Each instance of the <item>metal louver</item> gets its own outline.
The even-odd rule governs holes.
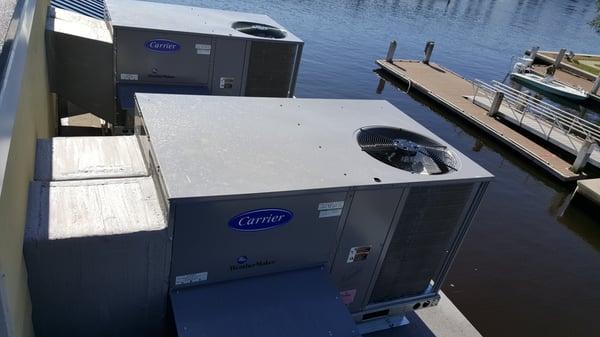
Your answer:
[[[102,20],[106,19],[106,12],[104,0],[52,0],[50,3],[51,6],[58,8],[72,11],[83,15]]]

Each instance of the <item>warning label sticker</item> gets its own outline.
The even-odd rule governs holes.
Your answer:
[[[347,305],[353,303],[357,292],[357,289],[352,289],[350,290],[341,291],[340,293],[340,296],[343,303]]]
[[[175,285],[182,285],[195,283],[205,281],[207,280],[208,273],[206,272],[202,272],[200,273],[188,274],[184,275],[176,276]]]
[[[335,201],[333,202],[319,203],[318,208],[319,211],[337,209],[342,209],[344,205],[344,201]]]
[[[319,218],[332,217],[340,216],[342,213],[342,209],[334,209],[332,210],[328,210],[320,211],[319,214]]]
[[[122,73],[120,75],[120,79],[123,80],[132,80],[137,81],[139,79],[139,75],[138,74],[134,74]]]
[[[195,44],[196,53],[200,55],[210,55],[212,47],[210,44]]]

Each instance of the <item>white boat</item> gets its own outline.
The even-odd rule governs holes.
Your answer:
[[[588,97],[588,93],[581,89],[571,87],[555,80],[545,81],[543,77],[533,73],[527,73],[511,72],[511,78],[517,80],[535,87],[546,92],[574,100],[584,100]]]

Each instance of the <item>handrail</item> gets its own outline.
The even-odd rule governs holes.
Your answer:
[[[6,57],[4,67],[0,75],[0,194],[2,190],[13,129],[18,108],[19,100],[21,94],[23,77],[26,64],[29,45],[29,38],[31,34],[37,0],[21,0],[17,2],[3,48],[9,48],[2,52]]]
[[[556,118],[570,122],[573,121],[581,124],[583,128],[591,133],[596,135],[596,141],[600,140],[600,126],[597,125],[578,116],[572,114],[547,103],[540,100],[532,96],[529,96],[529,100],[536,104],[529,104],[545,115],[552,111],[558,116],[551,115],[552,120]],[[493,80],[493,86],[504,93],[506,97],[508,92],[513,94],[521,92],[505,84]]]
[[[520,125],[522,124],[526,115],[530,116],[538,125],[541,131],[547,139],[550,138],[552,132],[558,130],[567,136],[572,146],[577,149],[572,136],[600,143],[600,126],[549,104],[500,82],[494,81],[490,84],[478,80],[474,80],[473,84],[475,98],[480,93],[485,96],[491,103],[496,92],[503,92],[505,105],[509,107],[514,118],[518,120]],[[550,124],[550,128],[546,127],[542,123]]]

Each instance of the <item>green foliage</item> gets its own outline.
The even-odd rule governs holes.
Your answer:
[[[597,0],[597,7],[596,12],[597,14],[595,19],[590,22],[590,24],[596,31],[600,33],[600,0]]]

